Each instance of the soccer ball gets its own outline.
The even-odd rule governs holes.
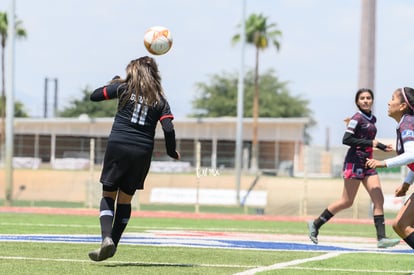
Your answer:
[[[146,48],[151,54],[158,55],[162,55],[166,53],[171,49],[173,41],[171,33],[168,28],[161,26],[153,26],[146,31],[144,37],[144,44]]]

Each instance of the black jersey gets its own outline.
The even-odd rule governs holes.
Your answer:
[[[161,121],[165,135],[168,155],[175,154],[171,157],[176,157],[175,148],[175,138],[174,129],[171,121],[173,118],[168,101],[164,98],[152,106],[147,105],[144,98],[136,98],[133,93],[128,102],[123,106],[118,106],[118,110],[115,116],[108,142],[119,142],[125,144],[139,145],[152,151],[154,144],[154,139],[157,122]],[[93,101],[107,100],[122,97],[126,90],[126,84],[115,83],[96,89],[89,98]],[[118,105],[121,103],[118,100]]]
[[[345,162],[350,163],[361,163],[365,164],[367,158],[372,158],[372,154],[373,150],[372,146],[372,142],[375,138],[377,131],[375,124],[376,122],[376,117],[372,114],[369,116],[359,111],[353,115],[349,123],[348,123],[346,132],[352,134],[354,140],[353,144],[349,144],[350,146],[345,159]]]
[[[414,116],[410,115],[405,115],[401,120],[396,130],[397,134],[396,150],[398,155],[404,153],[404,143],[408,141],[414,141]],[[412,163],[407,165],[413,172],[414,170],[414,163]]]

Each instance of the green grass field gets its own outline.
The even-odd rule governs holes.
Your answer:
[[[121,243],[115,256],[103,262],[91,262],[86,254],[100,245],[92,242],[78,243],[58,242],[6,241],[1,240],[0,245],[0,274],[175,274],[312,274],[316,273],[321,274],[410,274],[414,271],[413,254],[407,253],[362,252],[358,251],[348,252],[336,252],[296,250],[273,250],[193,247],[166,245],[134,245]],[[307,232],[306,225],[302,222],[284,222],[251,220],[167,218],[132,217],[128,226],[125,236],[150,232],[209,232],[214,235],[221,232],[232,233],[260,234],[260,236],[306,236]],[[0,233],[3,237],[7,234],[42,234],[75,236],[80,235],[91,235],[99,238],[99,222],[97,216],[52,214],[10,213],[2,212],[0,216]],[[333,222],[326,224],[320,234],[326,236],[345,236],[372,239],[375,233],[373,225],[363,224],[341,224]],[[387,232],[393,234],[392,229],[387,225]],[[255,273],[254,269],[261,269],[261,273]],[[409,249],[404,243],[401,249]]]

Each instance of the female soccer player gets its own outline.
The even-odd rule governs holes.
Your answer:
[[[405,196],[410,186],[414,180],[414,94],[414,89],[408,87],[404,87],[394,91],[392,95],[391,99],[388,103],[388,115],[394,119],[398,123],[397,134],[396,149],[398,156],[386,159],[382,161],[373,159],[368,159],[366,163],[368,167],[372,168],[383,167],[396,167],[406,165],[408,166],[408,173],[402,184],[395,190],[396,197]],[[393,223],[393,229],[410,247],[414,249],[414,208],[413,195],[412,193],[403,206],[399,211],[396,218]]]
[[[153,58],[145,56],[130,62],[126,68],[126,75],[125,80],[117,76],[107,85],[97,89],[91,94],[90,99],[96,101],[118,99],[118,108],[108,140],[100,180],[102,184],[102,196],[100,204],[100,220],[102,240],[101,247],[89,253],[90,260],[101,261],[111,257],[115,254],[118,244],[131,215],[131,202],[136,190],[144,189],[144,182],[149,170],[154,144],[156,126],[159,120],[163,128],[167,154],[173,159],[180,159],[180,155],[176,150],[176,144],[174,127],[172,122],[173,118],[169,104],[165,97],[161,83],[161,79],[156,62]]]
[[[344,161],[343,171],[344,185],[342,195],[340,199],[332,203],[322,212],[320,216],[313,221],[308,221],[309,237],[314,244],[318,243],[318,235],[320,227],[327,222],[336,214],[340,211],[352,206],[361,182],[367,191],[373,203],[374,224],[376,229],[378,248],[385,248],[397,245],[401,241],[398,239],[392,239],[386,238],[384,215],[383,209],[384,199],[379,177],[375,169],[366,167],[365,163],[367,158],[372,158],[373,147],[386,151],[392,151],[392,145],[386,146],[375,139],[377,130],[375,125],[376,121],[376,117],[371,113],[374,97],[373,92],[369,89],[359,89],[355,96],[355,103],[359,110],[347,122],[347,129],[343,137],[343,144],[350,146]]]

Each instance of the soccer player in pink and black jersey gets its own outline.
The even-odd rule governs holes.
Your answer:
[[[395,90],[392,95],[391,99],[388,103],[388,115],[393,118],[398,123],[397,130],[396,150],[398,155],[395,157],[382,160],[368,159],[366,165],[371,168],[386,167],[395,167],[408,165],[408,173],[402,184],[394,191],[397,197],[405,196],[407,191],[414,181],[414,89],[409,87],[404,87]],[[402,207],[399,211],[393,223],[393,229],[410,247],[414,249],[414,194],[411,194],[407,199]]]
[[[375,147],[385,151],[392,151],[392,146],[383,144],[375,139],[377,130],[375,125],[376,121],[376,117],[371,112],[374,99],[373,92],[369,89],[359,89],[355,96],[355,103],[359,110],[351,118],[347,120],[347,128],[343,138],[343,144],[348,145],[349,148],[344,161],[343,172],[344,183],[342,197],[328,206],[316,219],[308,222],[309,237],[312,242],[318,244],[318,239],[319,229],[335,215],[342,210],[351,207],[353,203],[361,182],[367,191],[373,203],[373,217],[376,230],[378,248],[385,248],[397,245],[401,241],[398,239],[391,239],[386,237],[385,223],[383,207],[384,199],[379,177],[376,170],[373,168],[366,167],[366,158],[372,158],[373,148]]]

